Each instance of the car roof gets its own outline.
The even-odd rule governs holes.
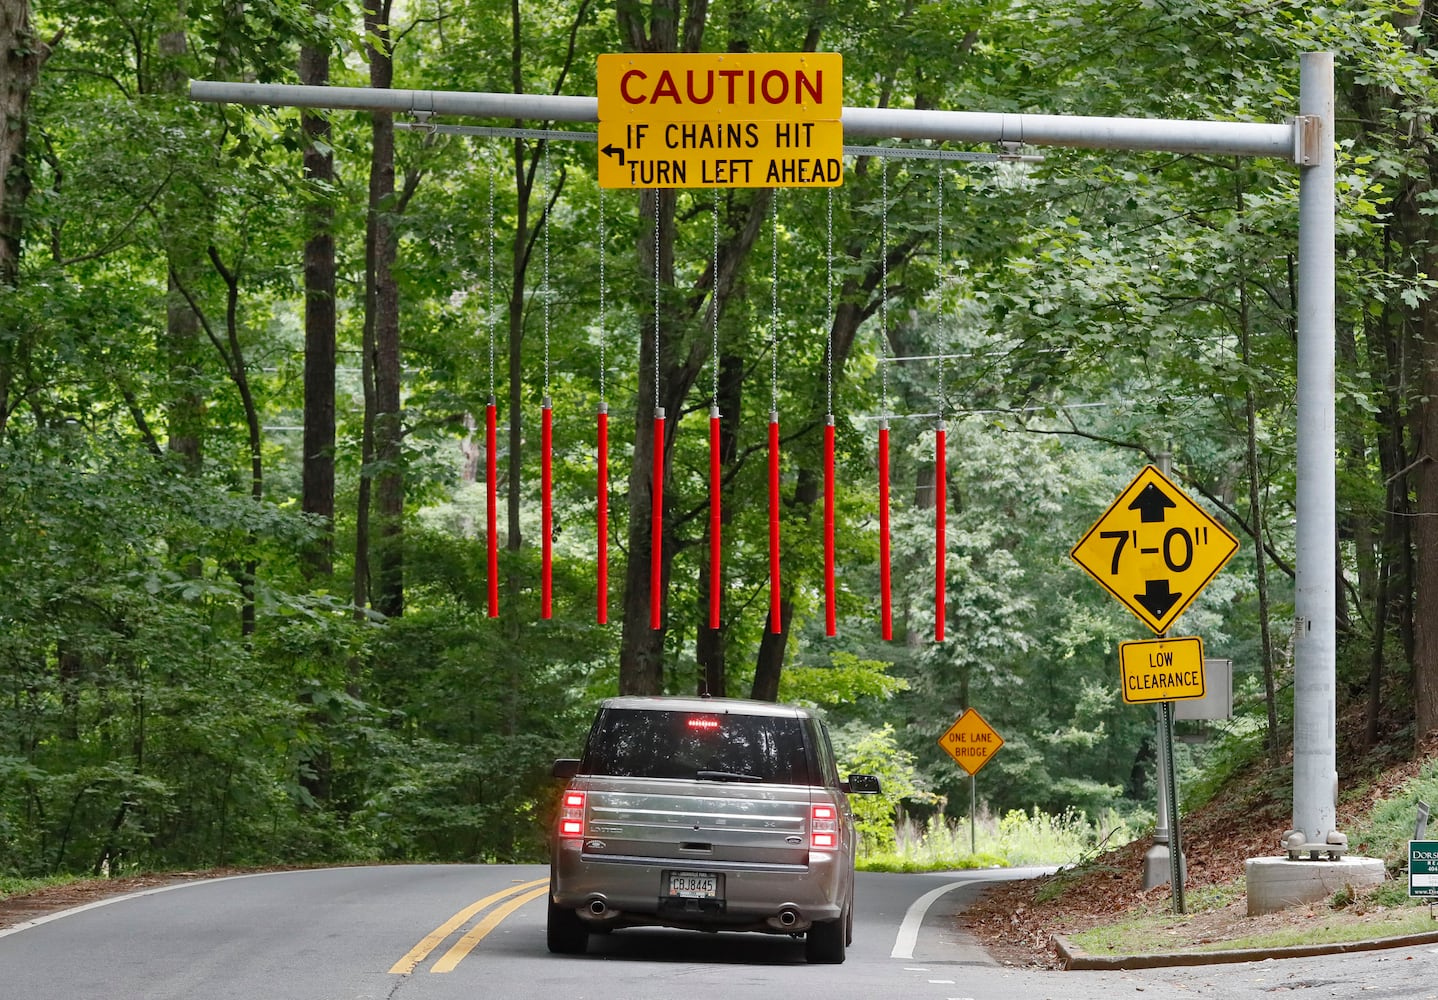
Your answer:
[[[659,696],[620,696],[605,699],[601,707],[605,709],[640,710],[652,710],[797,718],[811,718],[812,712],[797,706],[748,699]]]

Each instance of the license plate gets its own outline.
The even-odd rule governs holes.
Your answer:
[[[672,898],[712,899],[720,897],[720,878],[717,874],[694,872],[670,872],[667,876],[667,895]]]

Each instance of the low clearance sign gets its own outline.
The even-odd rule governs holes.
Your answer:
[[[605,54],[598,57],[599,179],[602,187],[622,188],[839,186],[843,176],[842,56],[836,53]]]

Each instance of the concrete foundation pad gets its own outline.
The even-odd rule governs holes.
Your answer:
[[[1357,856],[1347,856],[1334,860],[1290,860],[1286,856],[1253,858],[1246,860],[1247,912],[1250,917],[1327,898],[1347,885],[1355,890],[1381,884],[1385,878],[1385,867],[1382,859]]]

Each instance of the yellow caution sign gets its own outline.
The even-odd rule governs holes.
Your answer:
[[[843,126],[839,121],[796,122],[752,121],[710,122],[599,122],[599,183],[606,188],[837,187],[843,180]]]
[[[774,120],[801,121],[840,120],[843,106],[842,55],[838,53],[704,53],[680,54],[626,53],[598,55],[597,64],[598,117],[600,121],[699,122]]]
[[[606,54],[598,57],[598,180],[603,188],[832,187],[843,184],[842,57],[836,53],[706,53],[702,54]]]
[[[1237,550],[1238,540],[1151,464],[1139,473],[1070,553],[1070,557],[1156,633],[1164,633]]]

